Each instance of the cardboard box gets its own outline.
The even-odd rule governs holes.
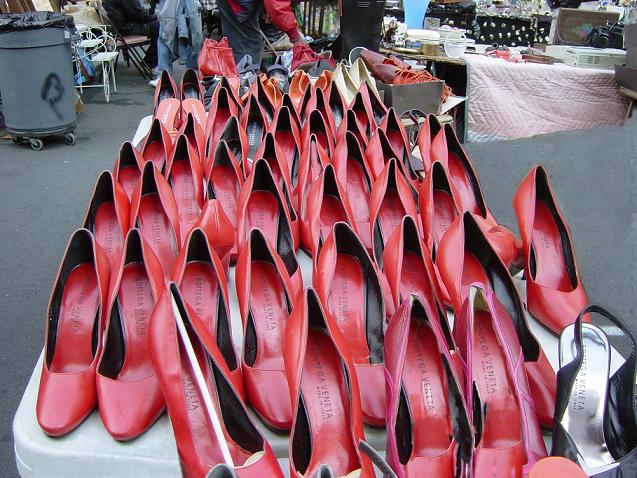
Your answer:
[[[592,29],[598,26],[606,26],[608,22],[613,23],[618,22],[620,15],[616,12],[583,10],[579,9],[559,8],[554,11],[549,36],[549,44],[560,44],[580,46],[585,46],[585,39]]]
[[[389,107],[393,107],[399,116],[412,109],[418,109],[427,114],[431,113],[435,114],[439,113],[441,105],[441,98],[444,82],[441,80],[424,83],[397,85],[385,84],[377,80],[377,88],[384,93],[384,103]]]
[[[628,50],[633,48],[637,48],[637,24],[624,25],[624,48]]]
[[[634,91],[637,91],[637,68],[633,68],[628,66],[622,65],[615,65],[615,79],[619,85]]]

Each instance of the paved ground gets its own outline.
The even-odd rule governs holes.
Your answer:
[[[0,141],[0,204],[4,205],[0,213],[1,239],[6,251],[2,255],[0,341],[0,477],[16,476],[13,456],[12,419],[43,342],[44,313],[54,275],[69,236],[79,225],[96,176],[103,169],[111,168],[120,142],[131,138],[139,119],[150,111],[153,91],[134,72],[120,66],[118,77],[120,91],[107,105],[98,90],[85,95],[86,111],[79,116],[78,144],[72,148],[59,143],[47,143],[43,151],[39,152]],[[583,279],[592,300],[608,305],[629,323],[633,331],[637,331],[634,309],[635,286],[633,262],[636,258],[637,228],[634,187],[637,152],[637,121],[633,120],[623,128],[564,133],[517,141],[470,145],[468,149],[480,175],[490,207],[501,222],[512,227],[516,225],[510,201],[518,183],[534,163],[540,162],[547,166],[562,209],[572,230]]]

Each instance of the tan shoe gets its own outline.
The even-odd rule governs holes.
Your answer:
[[[367,83],[369,90],[379,98],[380,96],[376,86],[376,81],[371,75],[368,69],[363,60],[359,57],[349,68],[349,74],[358,90],[363,82]]]
[[[358,90],[357,86],[352,79],[347,69],[343,63],[338,63],[337,66],[332,75],[333,84],[335,85],[348,106],[351,104]]]

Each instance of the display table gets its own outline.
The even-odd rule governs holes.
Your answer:
[[[504,60],[478,55],[465,55],[469,68],[468,132],[467,141],[488,141],[520,138],[560,131],[624,125],[629,100],[620,94],[613,70],[581,68],[560,64],[549,65],[530,63],[512,63]]]

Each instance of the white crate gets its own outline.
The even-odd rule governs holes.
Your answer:
[[[564,64],[585,68],[595,68],[612,69],[616,65],[624,64],[626,60],[626,52],[623,50],[607,48],[608,49],[601,49],[589,47],[569,47],[564,54]]]

